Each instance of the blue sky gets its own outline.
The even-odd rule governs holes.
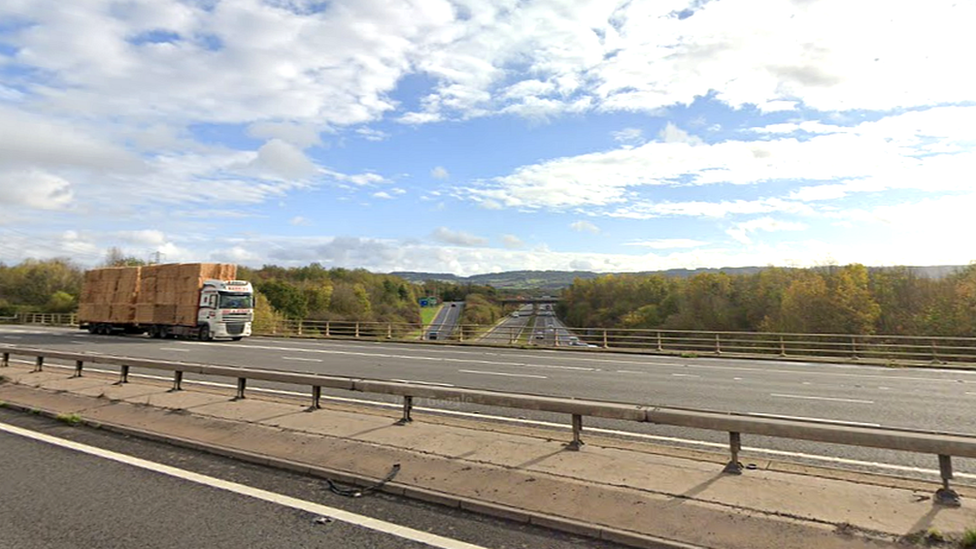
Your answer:
[[[974,2],[844,2],[829,0],[498,1],[236,0],[78,0],[68,9],[55,0],[7,0],[0,5],[0,262],[63,256],[94,266],[111,246],[145,259],[160,251],[165,261],[232,261],[254,266],[319,264],[377,271],[414,270],[470,274],[525,269],[583,269],[603,272],[756,265],[812,265],[857,262],[873,265],[965,264],[976,258],[967,243],[976,197],[976,81],[969,73]]]

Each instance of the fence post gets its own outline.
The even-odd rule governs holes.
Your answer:
[[[739,432],[729,432],[729,443],[731,459],[729,463],[724,467],[723,472],[724,473],[736,475],[741,475],[743,468],[741,463],[739,460],[739,453],[741,450],[741,436]]]
[[[663,350],[663,344],[662,335],[660,331],[656,331],[657,341],[657,351],[662,352]]]
[[[785,344],[783,336],[779,336],[780,348],[780,356],[784,357],[788,355],[786,355]]]
[[[464,330],[465,326],[462,324],[463,325],[459,325],[458,329],[459,337],[459,342],[463,342],[464,340]]]
[[[957,507],[961,506],[959,495],[955,491],[951,489],[949,482],[953,477],[952,465],[950,456],[939,454],[939,461],[940,473],[942,480],[942,487],[936,491],[935,498],[935,503],[950,507]]]
[[[357,321],[355,324],[355,338],[357,338],[357,340],[360,336],[360,323]]]
[[[172,387],[171,392],[181,391],[182,389],[183,371],[177,370],[174,373],[174,382]]]
[[[325,336],[328,337],[331,335],[330,330],[330,321],[326,321],[326,323]]]
[[[852,336],[851,339],[852,354],[851,358],[854,360],[858,360],[858,352],[856,338],[855,336]]]
[[[32,372],[41,372],[43,369],[43,364],[44,360],[43,356],[38,356],[37,358],[36,356],[35,366]]]
[[[120,370],[120,376],[119,381],[115,384],[119,384],[119,385],[128,383],[129,367],[128,365],[121,365]]]
[[[720,334],[716,334],[715,337],[715,354],[721,354]]]
[[[411,415],[413,404],[413,397],[405,394],[403,402],[403,414],[400,420],[396,421],[394,425],[403,426],[413,421]]]
[[[608,342],[607,331],[605,328],[603,331],[603,348],[608,348]]]
[[[83,364],[83,360],[76,360],[75,363],[75,372],[73,377],[82,377]]]
[[[392,323],[388,323],[388,326],[387,339],[391,339],[393,338],[392,329]]]
[[[236,395],[235,400],[240,400],[245,398],[246,378],[237,378],[237,391]]]
[[[573,440],[565,446],[567,449],[573,451],[579,451],[584,444],[581,439],[582,423],[582,415],[578,414],[572,414],[572,422]]]
[[[303,320],[298,320],[297,335],[302,336],[303,334]]]
[[[931,340],[932,364],[933,363],[939,363],[936,344],[935,339]]]
[[[3,352],[2,355],[2,360],[0,360],[0,367],[9,367],[9,360],[10,354],[7,352]]]
[[[320,403],[321,397],[321,386],[312,386],[312,402],[311,409],[320,409],[321,407]]]

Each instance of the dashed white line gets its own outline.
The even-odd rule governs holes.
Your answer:
[[[324,360],[315,358],[295,357],[281,357],[281,359],[286,360],[292,361],[311,362],[315,362],[320,363]]]
[[[400,538],[444,549],[485,549],[480,546],[418,530],[336,508],[284,495],[150,461],[55,437],[6,424],[0,422],[0,430],[12,434],[158,473],[279,505],[323,516]]]
[[[24,338],[20,336],[3,335],[2,337],[5,339],[6,339],[20,340]]]
[[[509,373],[495,372],[472,370],[466,370],[462,369],[457,372],[464,373],[486,375],[491,375],[509,377],[527,378],[538,379],[549,379],[545,376],[528,374],[515,374]]]
[[[869,404],[874,404],[874,401],[857,399],[836,398],[832,397],[825,397],[806,395],[780,394],[769,394],[773,397],[823,401],[844,402],[848,403]]]
[[[180,348],[166,347],[161,347],[157,350],[163,351],[176,352],[189,352],[189,349]]]
[[[690,374],[674,373],[672,373],[671,376],[674,377],[680,377],[695,378],[699,378],[702,376]]]

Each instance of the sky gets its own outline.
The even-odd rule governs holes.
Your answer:
[[[976,79],[972,72],[976,1],[704,0],[455,0],[5,0],[0,3],[0,263],[68,256],[83,266],[96,266],[113,246],[142,260],[235,262],[239,264],[363,268],[376,272],[421,271],[466,275],[526,269],[625,272],[682,268],[863,263],[872,266],[966,264],[976,258],[971,242],[976,222]]]

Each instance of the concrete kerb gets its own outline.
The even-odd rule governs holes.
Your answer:
[[[378,489],[389,494],[511,521],[529,524],[577,535],[610,541],[624,545],[645,549],[707,549],[699,546],[583,522],[563,517],[542,514],[508,506],[471,499],[389,481]],[[81,417],[78,424],[119,434],[171,445],[249,463],[362,487],[374,485],[383,479],[349,472],[330,469],[213,444],[207,444],[184,438],[99,420],[91,420]],[[22,412],[36,414],[60,421],[62,414],[41,408],[22,406],[16,403],[5,402],[6,408]]]

